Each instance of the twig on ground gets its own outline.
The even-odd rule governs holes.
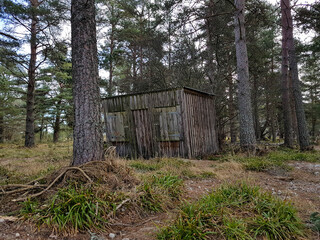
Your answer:
[[[107,216],[109,219],[113,214],[113,213],[123,206],[123,205],[129,201],[130,201],[130,199],[126,199],[120,203],[116,208],[115,211],[110,212]]]

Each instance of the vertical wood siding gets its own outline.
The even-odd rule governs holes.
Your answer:
[[[105,124],[105,129],[107,140],[117,147],[117,151],[120,156],[126,156],[132,158],[142,157],[147,158],[159,156],[166,156],[170,157],[177,156],[189,158],[207,155],[215,153],[218,149],[217,138],[215,128],[215,121],[214,100],[212,96],[183,88],[183,89],[147,93],[143,94],[118,96],[103,100],[103,109]]]

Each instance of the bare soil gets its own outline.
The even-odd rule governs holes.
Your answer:
[[[291,171],[281,171],[276,169],[265,172],[253,172],[244,170],[240,163],[232,162],[221,162],[202,160],[189,160],[194,164],[194,168],[203,169],[214,173],[215,177],[207,179],[194,179],[185,181],[185,192],[183,198],[187,201],[194,201],[198,199],[202,196],[218,187],[223,183],[230,183],[238,181],[245,181],[260,186],[262,190],[268,191],[281,198],[292,202],[297,207],[300,217],[307,223],[311,213],[320,211],[320,163],[296,162],[290,162],[289,165],[294,169]],[[56,239],[70,239],[79,240],[90,239],[94,240],[111,239],[108,234],[115,233],[114,239],[146,240],[155,239],[158,228],[167,224],[174,219],[178,210],[178,206],[172,206],[173,210],[163,213],[153,214],[146,216],[138,216],[135,214],[118,217],[113,224],[111,229],[107,232],[102,234],[87,233],[79,234],[73,237],[55,236],[51,231],[44,229],[40,230],[25,222],[1,220],[0,215],[0,239],[27,239],[31,240]],[[319,235],[312,233],[310,239],[320,239]]]

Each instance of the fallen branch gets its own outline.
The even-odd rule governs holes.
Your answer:
[[[19,220],[19,218],[18,217],[8,216],[1,216],[0,214],[0,219],[2,219],[6,221],[10,221],[13,222]]]
[[[109,219],[114,213],[115,212],[120,208],[126,203],[129,201],[130,201],[130,199],[126,199],[120,203],[116,208],[115,211],[110,212],[107,216]]]

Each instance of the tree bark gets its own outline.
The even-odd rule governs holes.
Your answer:
[[[236,9],[234,21],[235,25],[235,40],[236,50],[237,64],[238,86],[238,101],[239,111],[240,133],[240,145],[243,150],[255,150],[256,146],[256,142],[255,135],[252,112],[251,98],[251,94],[249,81],[248,60],[246,42],[244,22],[244,6],[245,0],[235,0],[235,5]]]
[[[96,160],[103,160],[103,139],[101,119],[100,98],[98,70],[97,46],[96,35],[95,6],[95,0],[72,0],[71,5],[72,48],[72,76],[74,83],[73,89],[75,117],[74,128],[73,159],[72,165],[77,165]]]
[[[57,104],[57,109],[55,121],[54,125],[53,142],[55,143],[59,141],[60,131],[60,127],[61,115],[60,106],[62,101],[60,99]]]
[[[296,116],[297,120],[300,150],[307,150],[310,146],[309,134],[308,132],[306,119],[304,109],[301,91],[299,78],[298,71],[296,54],[293,36],[293,24],[290,5],[290,0],[281,0],[281,9],[283,21],[282,22],[282,29],[286,32],[289,61],[289,64],[292,81],[292,87],[295,106]]]
[[[4,141],[4,117],[2,113],[0,113],[0,143],[3,143]]]
[[[34,120],[35,120],[34,113],[35,94],[36,72],[37,49],[37,28],[38,20],[36,15],[33,11],[32,15],[31,26],[30,30],[31,32],[30,46],[31,52],[29,63],[28,74],[28,85],[27,89],[26,108],[26,121],[25,142],[25,147],[34,147],[35,143]],[[38,0],[30,0],[32,7],[36,9],[39,5]]]
[[[237,139],[236,138],[236,121],[235,123],[236,117],[235,107],[234,98],[234,88],[232,80],[232,72],[230,72],[228,76],[228,90],[229,94],[228,109],[229,116],[230,132],[230,137],[231,143],[235,143]]]
[[[115,30],[116,26],[115,25],[114,20],[112,19],[111,24],[110,44],[110,53],[109,78],[108,95],[108,96],[112,96],[113,89],[113,77],[114,63],[113,63],[115,43]],[[113,19],[114,15],[114,4],[112,4],[111,9],[111,15]]]
[[[288,68],[289,70],[288,53],[288,32],[286,26],[287,24],[286,11],[282,0],[281,1],[281,13],[282,35],[282,55],[281,78],[281,83],[282,101],[283,115],[284,137],[284,144],[286,147],[293,148],[293,129],[292,116],[290,102],[289,78],[289,73]]]
[[[261,138],[261,130],[259,116],[258,96],[258,87],[257,76],[254,76],[253,79],[253,110],[254,126],[256,139],[259,141]]]

